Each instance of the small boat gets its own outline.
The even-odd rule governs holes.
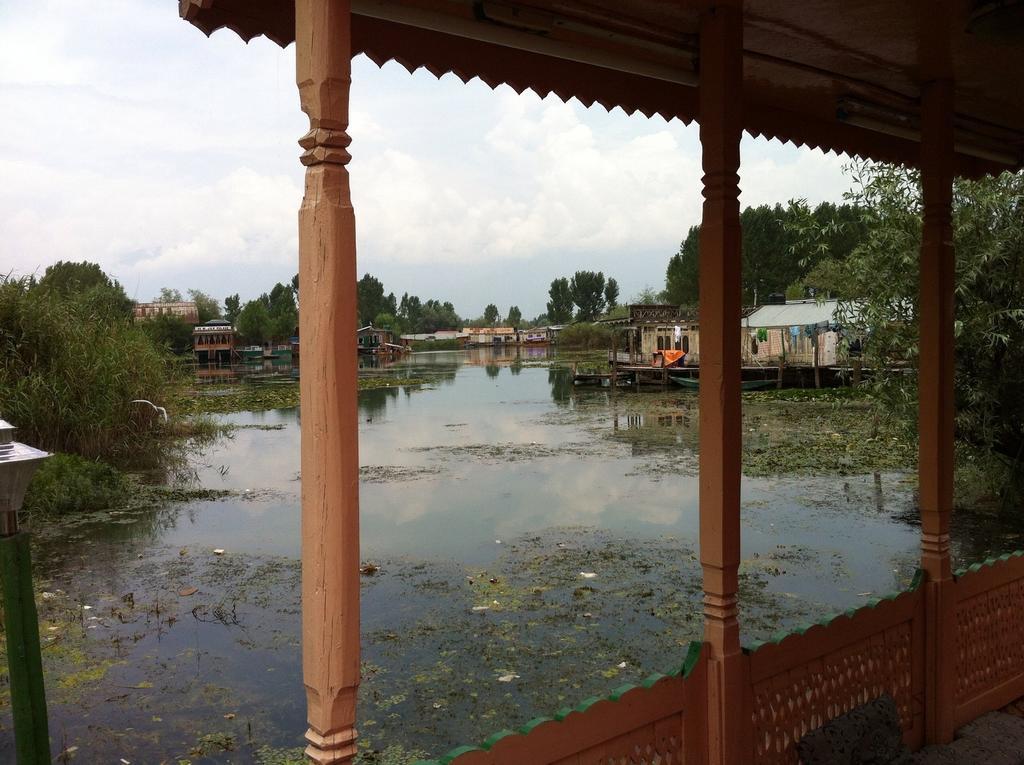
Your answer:
[[[741,381],[741,389],[745,391],[760,390],[775,387],[777,386],[777,380],[769,380],[755,380]],[[672,382],[682,387],[695,390],[699,389],[699,378],[695,377],[691,377],[671,376]]]

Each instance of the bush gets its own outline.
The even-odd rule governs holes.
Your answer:
[[[67,295],[38,287],[27,280],[7,279],[0,281],[0,416],[19,427],[19,439],[50,451],[75,453],[88,458],[115,459],[149,447],[160,426],[151,407],[130,403],[136,399],[147,399],[160,406],[179,384],[182,372],[167,349],[158,347],[143,329],[95,295],[95,290]]]
[[[560,348],[586,350],[593,350],[610,349],[612,340],[612,328],[600,324],[578,323],[566,327],[560,331],[557,337],[557,343]]]
[[[98,510],[122,504],[130,488],[130,483],[120,471],[106,464],[67,454],[56,454],[43,462],[30,484],[23,507],[28,514],[60,514]]]

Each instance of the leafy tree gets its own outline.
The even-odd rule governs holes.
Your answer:
[[[361,326],[369,325],[378,313],[387,312],[389,307],[385,298],[383,283],[368,273],[366,273],[357,284],[358,317]]]
[[[573,302],[577,307],[576,321],[593,321],[604,312],[605,302],[604,292],[605,288],[605,279],[602,272],[576,271],[570,282],[570,291]]]
[[[401,334],[403,330],[395,316],[386,312],[381,312],[373,319],[372,323],[374,327],[389,329],[397,333]]]
[[[271,338],[271,319],[266,305],[262,299],[257,299],[248,302],[244,305],[238,315],[235,326],[238,332],[249,342],[261,344]]]
[[[614,309],[618,305],[619,287],[617,281],[613,278],[609,278],[606,283],[604,293],[605,301],[609,310]]]
[[[670,258],[666,272],[666,284],[665,291],[667,303],[692,308],[697,305],[699,297],[699,226],[691,226],[681,244],[678,252]]]
[[[522,315],[520,309],[516,306],[511,306],[506,319],[506,324],[514,328],[518,329],[522,322]]]
[[[556,325],[568,323],[572,317],[573,299],[568,278],[560,278],[552,281],[549,290],[549,300],[546,305],[547,316],[549,321]]]
[[[666,301],[668,297],[663,293],[659,293],[652,287],[647,284],[640,292],[633,296],[630,304],[643,305],[657,304]]]
[[[497,322],[500,316],[499,310],[496,305],[492,303],[493,304],[488,304],[483,313],[483,319],[485,323],[490,326],[494,326]]]
[[[160,291],[159,295],[154,300],[154,302],[168,303],[173,302],[183,302],[184,299],[180,290],[164,287]]]
[[[747,305],[763,304],[769,295],[781,293],[803,297],[802,278],[824,257],[843,260],[865,235],[856,206],[822,203],[812,210],[804,200],[794,200],[785,209],[781,205],[748,207],[741,214],[743,264],[742,269],[743,299]],[[699,226],[692,226],[677,253],[670,259],[666,272],[666,297],[669,302],[691,308],[696,307],[699,295]],[[795,220],[811,220],[819,229],[814,250],[801,246]],[[803,250],[799,256],[794,255],[796,248]]]
[[[957,441],[982,455],[1005,478],[1004,497],[1019,500],[1024,491],[1024,401],[1019,392],[1024,373],[1024,173],[1004,174],[975,181],[957,180],[954,189],[953,237],[956,250],[955,327],[947,352],[956,352],[955,389]],[[907,169],[857,160],[849,168],[854,187],[845,197],[858,207],[863,238],[845,258],[822,257],[807,281],[839,295],[841,321],[851,335],[864,338],[864,364],[877,370],[869,383],[890,416],[900,417],[910,430],[916,425],[916,376],[899,373],[901,365],[918,361],[918,288],[922,206],[919,173]],[[841,219],[823,223],[806,214],[793,225],[801,237],[796,253],[807,259],[828,250],[827,239],[845,235]]]
[[[113,288],[116,283],[97,264],[86,261],[79,262],[59,261],[46,269],[37,286],[42,289],[54,291],[63,297],[78,294],[97,286]]]
[[[419,296],[411,296],[404,292],[396,314],[408,332],[419,333],[423,325],[423,306]]]
[[[261,296],[261,300],[266,304],[270,321],[269,328],[269,339],[276,340],[283,340],[292,337],[298,321],[298,314],[294,293],[289,285],[277,283],[268,295]]]
[[[98,264],[85,261],[79,263],[68,261],[60,261],[46,268],[43,276],[36,285],[41,290],[64,298],[81,297],[95,309],[114,316],[129,317],[132,313],[133,302],[129,299],[120,283],[107,275]]]
[[[225,298],[224,305],[225,305],[224,318],[233,324],[234,324],[237,319],[240,309],[240,296],[236,293]]]
[[[198,320],[201,324],[214,319],[221,318],[221,313],[220,306],[217,300],[209,295],[197,289],[188,289],[189,298],[197,304]]]
[[[461,321],[451,302],[443,302],[433,299],[428,299],[422,306],[420,312],[420,321],[419,328],[415,331],[428,333],[443,329],[455,329],[459,328]]]
[[[138,323],[156,345],[166,348],[177,355],[185,354],[191,350],[193,326],[180,317],[168,314],[160,314]]]
[[[290,285],[294,294],[295,294],[296,300],[298,299],[299,291],[299,274],[297,273],[292,277]]]

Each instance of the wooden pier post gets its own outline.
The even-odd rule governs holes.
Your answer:
[[[304,150],[300,160],[306,166],[305,193],[299,213],[299,274],[302,296],[300,315],[303,361],[300,383],[301,404],[302,604],[302,657],[308,720],[306,756],[315,764],[349,765],[357,755],[356,700],[360,676],[360,610],[357,396],[356,279],[355,223],[347,167],[351,42],[350,0],[296,0],[296,71],[301,105],[311,127],[299,142]]]
[[[821,382],[819,360],[820,334],[817,327],[815,327],[812,339],[813,347],[813,358],[814,380],[815,388],[820,390]]]
[[[954,358],[955,254],[953,248],[952,214],[954,153],[952,68],[949,37],[951,6],[949,0],[918,0],[920,69],[923,77],[921,104],[921,148],[920,163],[923,200],[923,224],[920,263],[919,332],[919,500],[921,516],[922,566],[927,575],[926,601],[925,735],[927,743],[947,743],[953,739],[956,696],[956,620],[949,536],[953,499],[954,449]]]
[[[613,360],[612,364],[611,385],[613,392],[617,386],[618,366],[617,334],[613,329],[612,336],[612,356]]]
[[[702,150],[704,204],[700,240],[700,371],[699,376],[700,438],[699,510],[700,514],[700,556],[703,572],[705,640],[708,653],[708,748],[710,765],[739,765],[752,761],[750,719],[744,710],[747,666],[740,644],[737,600],[740,551],[741,409],[740,389],[741,361],[740,335],[736,330],[741,318],[741,235],[739,213],[739,176],[743,74],[743,21],[741,0],[717,0],[702,11],[700,29],[699,121]]]

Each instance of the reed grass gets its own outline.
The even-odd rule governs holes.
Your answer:
[[[27,280],[7,278],[0,282],[0,416],[17,426],[19,440],[50,451],[71,452],[90,459],[121,460],[138,451],[155,448],[154,440],[160,438],[164,424],[151,406],[130,403],[141,398],[161,407],[183,383],[184,368],[138,326],[91,291],[68,296],[40,288]]]

